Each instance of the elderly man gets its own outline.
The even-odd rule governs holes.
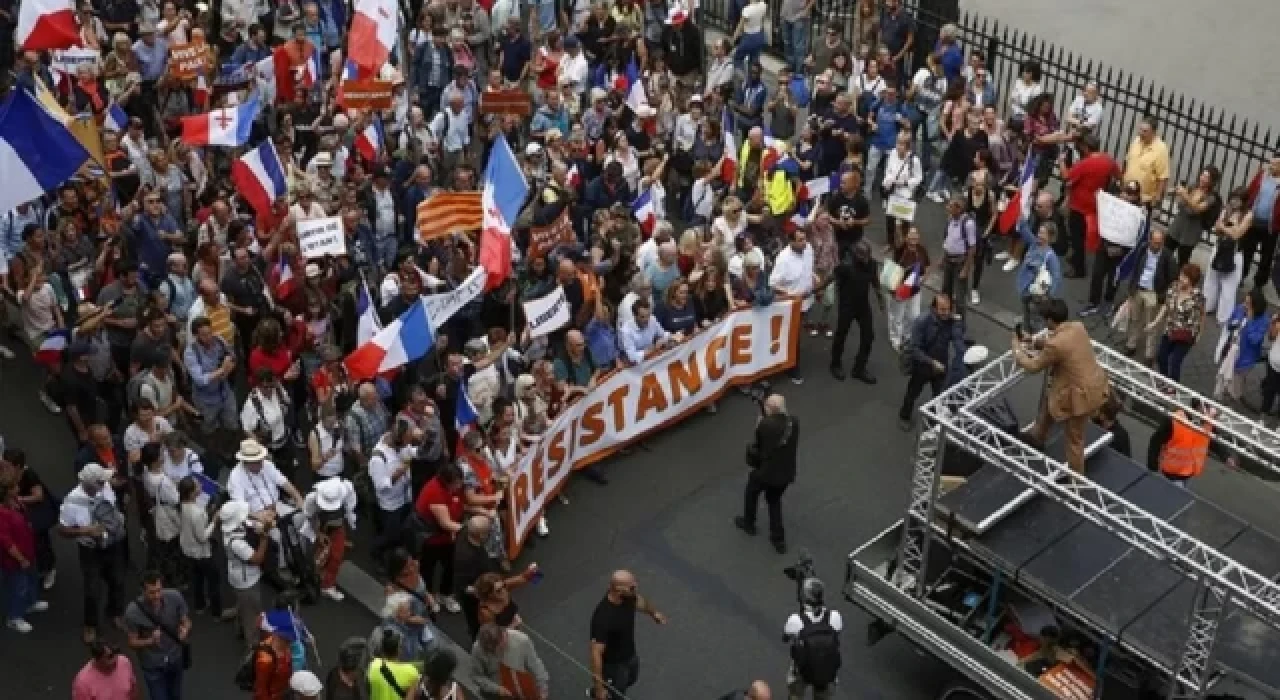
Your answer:
[[[480,691],[490,697],[516,697],[531,700],[550,700],[549,674],[528,636],[517,629],[511,629],[495,624],[487,624],[480,629],[472,649],[473,671],[472,677],[479,687]]]
[[[758,419],[754,440],[748,450],[748,465],[751,469],[744,491],[744,514],[734,518],[734,525],[749,535],[756,535],[756,513],[760,494],[764,495],[768,508],[770,541],[779,553],[786,553],[785,535],[781,507],[781,499],[785,491],[796,479],[798,443],[800,434],[798,420],[788,414],[784,397],[774,393],[765,399],[763,415]]]
[[[721,697],[717,700],[772,700],[771,690],[766,681],[758,680],[753,682],[747,690],[736,690]]]
[[[657,259],[649,263],[644,269],[645,274],[652,286],[655,296],[659,299],[666,299],[667,290],[681,277],[677,262],[678,252],[676,243],[670,239],[658,245]]]
[[[304,501],[299,491],[269,460],[268,450],[254,439],[247,439],[241,442],[240,448],[235,457],[238,463],[231,471],[225,488],[232,499],[249,503],[251,517],[261,522],[274,522],[278,516],[288,514],[291,510],[287,505],[282,513],[280,506],[280,492],[284,490],[295,507],[301,507]]]
[[[486,573],[503,574],[503,561],[492,555],[486,545],[490,538],[494,521],[485,515],[473,515],[466,522],[461,536],[457,538],[454,550],[453,571],[453,589],[461,594],[459,601],[473,641],[479,628],[478,601],[474,588],[476,581]],[[508,591],[529,583],[537,570],[536,564],[531,563],[521,574],[503,578]]]
[[[445,171],[450,172],[461,165],[467,164],[470,160],[471,128],[473,117],[465,102],[465,94],[460,91],[449,92],[447,103],[431,122],[431,131],[442,148],[442,164]]]
[[[99,626],[100,598],[105,587],[105,612],[120,628],[123,624],[124,601],[123,590],[124,557],[123,544],[126,538],[125,517],[119,508],[111,483],[115,472],[95,463],[89,463],[80,470],[77,485],[63,500],[59,514],[58,533],[62,536],[74,540],[79,550],[80,567],[82,572],[83,636],[85,643],[94,642]]]
[[[738,153],[738,165],[736,187],[738,198],[745,202],[751,201],[756,190],[765,173],[764,162],[766,149],[763,129],[757,126],[747,131],[747,136]]]
[[[1012,340],[1013,358],[1021,368],[1032,373],[1047,371],[1049,376],[1045,400],[1041,404],[1040,413],[1028,436],[1036,444],[1043,444],[1053,423],[1061,422],[1064,428],[1066,461],[1073,471],[1084,474],[1084,424],[1109,399],[1108,377],[1098,364],[1087,329],[1079,321],[1068,321],[1067,303],[1059,299],[1046,299],[1041,304],[1040,313],[1046,322],[1048,331],[1032,338],[1015,336]]]
[[[168,305],[168,312],[176,321],[180,329],[186,329],[190,311],[196,299],[196,291],[188,271],[188,263],[186,258],[181,252],[174,252],[167,259],[167,276],[159,281],[157,289]],[[185,343],[185,333],[180,340]]]
[[[807,242],[807,236],[803,230],[797,230],[792,234],[790,243],[777,254],[769,279],[769,286],[778,294],[802,299],[802,311],[807,312],[813,304],[812,292],[818,281],[814,272],[814,257],[813,248]],[[804,383],[797,364],[788,371],[794,384]]]
[[[375,385],[371,382],[361,383],[357,391],[357,401],[350,409],[345,419],[345,431],[344,450],[350,459],[355,462],[357,470],[365,469],[376,445],[389,428],[391,416],[379,397]]]
[[[1161,323],[1158,331],[1150,328],[1164,306],[1169,291],[1177,281],[1179,274],[1175,250],[1165,245],[1165,231],[1156,229],[1151,231],[1148,244],[1138,255],[1129,282],[1129,295],[1126,304],[1129,308],[1129,321],[1125,353],[1132,356],[1141,350],[1141,360],[1149,365],[1154,363],[1158,340],[1163,334],[1164,327]]]
[[[263,573],[263,566],[268,558],[271,540],[265,533],[266,523],[250,520],[250,505],[242,500],[230,500],[222,506],[218,513],[227,565],[227,579],[236,596],[236,608],[244,644],[251,648],[258,643],[260,632],[260,620],[263,610],[262,593],[260,584]]]
[[[1170,159],[1168,147],[1156,132],[1158,122],[1154,116],[1145,115],[1139,119],[1137,134],[1129,148],[1124,162],[1122,181],[1127,182],[1133,180],[1139,182],[1141,190],[1141,202],[1149,208],[1158,205],[1163,199],[1170,175]]]
[[[620,328],[629,323],[634,323],[632,308],[635,302],[641,299],[648,301],[651,305],[655,300],[653,294],[653,287],[646,275],[642,272],[635,272],[631,278],[627,293],[623,298],[616,311],[617,327]]]

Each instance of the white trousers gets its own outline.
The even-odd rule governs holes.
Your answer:
[[[1207,272],[1203,286],[1203,291],[1206,302],[1206,314],[1215,315],[1220,324],[1227,324],[1236,306],[1237,293],[1243,274],[1243,253],[1237,252],[1233,260],[1234,268],[1231,273],[1222,273],[1210,268]]]
[[[891,295],[888,304],[888,331],[890,341],[895,350],[900,347],[902,343],[910,332],[911,325],[921,312],[921,294],[918,293],[912,297],[904,301],[899,300]]]

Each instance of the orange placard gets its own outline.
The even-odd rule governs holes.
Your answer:
[[[392,105],[393,84],[389,81],[367,80],[360,81],[349,81],[342,83],[340,90],[340,102],[344,107],[352,109],[362,108],[380,110],[389,109]]]
[[[485,114],[513,114],[521,116],[528,116],[532,114],[532,105],[529,94],[519,89],[507,89],[505,90],[487,90],[482,93],[480,101],[480,113]]]
[[[557,219],[549,225],[530,228],[529,257],[542,257],[559,245],[575,243],[576,238],[569,212],[569,207],[566,206]]]
[[[177,44],[169,46],[169,71],[172,76],[185,80],[191,80],[201,73],[208,75],[212,56],[211,46],[207,44]]]
[[[480,192],[438,192],[419,204],[416,213],[416,221],[420,241],[424,242],[455,233],[465,233],[480,229],[483,224],[483,214]]]

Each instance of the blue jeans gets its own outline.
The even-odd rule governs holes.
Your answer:
[[[376,264],[380,267],[382,272],[388,272],[395,269],[395,260],[400,244],[399,237],[393,234],[385,236],[377,236],[374,241],[376,249],[374,256]]]
[[[1166,377],[1175,381],[1179,381],[1183,361],[1192,347],[1191,343],[1173,342],[1166,333],[1161,338],[1157,354],[1157,361],[1158,371]]]
[[[764,31],[755,33],[744,33],[740,38],[734,53],[734,63],[740,65],[744,74],[749,74],[749,66],[758,62],[763,49],[766,44]]]
[[[149,700],[181,700],[183,670],[179,664],[171,664],[165,667],[154,669],[142,669],[142,676],[148,692]]]
[[[37,586],[35,568],[28,569],[11,572],[4,575],[4,584],[6,604],[6,620],[24,619],[28,610],[37,600]]]
[[[795,75],[803,75],[805,70],[804,61],[808,53],[811,24],[811,20],[807,18],[783,23],[783,29],[785,60]]]

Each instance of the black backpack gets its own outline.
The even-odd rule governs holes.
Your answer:
[[[256,661],[258,653],[264,651],[270,656],[273,670],[278,661],[277,653],[269,644],[255,644],[242,659],[235,673],[234,682],[241,691],[248,692],[253,692],[256,678]]]
[[[825,608],[817,620],[812,620],[806,612],[799,613],[802,624],[802,628],[793,641],[791,647],[791,655],[797,675],[806,683],[818,689],[826,688],[835,682],[842,662],[839,645],[839,635],[830,623],[831,610]]]

